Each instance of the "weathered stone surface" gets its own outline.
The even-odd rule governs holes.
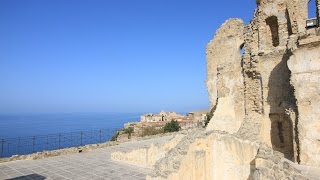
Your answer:
[[[244,25],[241,19],[230,19],[223,24],[216,33],[215,38],[207,45],[207,84],[210,102],[211,102],[211,108],[215,108],[214,112],[214,116],[211,120],[208,126],[207,130],[219,130],[233,133],[237,132],[243,120],[245,114],[244,111],[243,80],[241,64],[241,53],[240,53],[244,40],[243,33]]]
[[[299,120],[297,124],[297,128],[299,135],[300,164],[310,165],[314,165],[320,167],[320,125],[319,121],[320,113],[320,60],[320,46],[313,47],[303,45],[295,50],[289,60],[288,65],[292,73],[291,82],[295,89],[295,96],[297,100],[298,109],[299,113]],[[310,44],[312,40],[316,39],[310,39],[308,44]],[[307,40],[303,40],[304,42]],[[320,43],[320,41],[316,42]]]
[[[233,69],[234,65],[227,65],[228,73],[218,71],[222,61],[231,61],[234,63],[232,56],[225,52],[223,48],[230,49],[230,43],[221,43],[220,39],[224,42],[228,42],[235,37],[225,32],[239,31],[239,27],[235,25],[232,20],[226,22],[217,32],[215,37],[209,44],[207,48],[207,67],[208,83],[207,84],[211,103],[215,110],[207,130],[222,130],[231,133],[237,132],[237,136],[243,138],[254,141],[258,140],[283,153],[287,159],[297,162],[303,163],[300,158],[300,154],[309,149],[300,147],[302,139],[306,135],[302,134],[304,128],[310,130],[311,126],[316,127],[319,123],[308,126],[299,121],[300,116],[303,116],[304,105],[300,103],[295,92],[297,88],[294,82],[290,83],[290,79],[292,73],[288,67],[287,62],[297,50],[303,47],[315,48],[320,46],[319,32],[315,29],[306,30],[305,23],[308,16],[308,0],[260,0],[258,7],[251,22],[244,28],[243,35],[237,33],[237,37],[244,37],[244,52],[238,69]],[[237,95],[233,94],[226,97],[218,95],[220,91],[224,96],[229,90],[226,85],[234,80],[241,82],[236,87],[244,92]],[[239,111],[235,113],[232,109],[243,109],[244,115]],[[243,73],[240,80],[235,72]],[[314,56],[314,63],[320,60],[318,56]],[[310,117],[316,122],[317,120],[316,115]],[[237,104],[233,103],[235,100],[244,102]],[[234,48],[238,48],[239,44],[233,43]],[[221,54],[215,49],[222,49]],[[319,141],[315,138],[313,138],[314,143]],[[233,29],[225,30],[226,26]],[[312,108],[319,107],[316,103]],[[319,67],[319,64],[314,64],[315,67]],[[223,83],[218,83],[221,78]],[[216,97],[216,101],[211,97]]]
[[[283,160],[283,156],[281,153],[274,151],[270,148],[257,142],[253,142],[236,137],[227,133],[216,131],[207,133],[199,132],[187,135],[185,141],[181,141],[178,146],[168,153],[166,157],[158,161],[154,167],[154,171],[146,178],[149,179],[162,180],[166,179],[173,180],[196,179],[202,180],[209,179],[255,179],[259,180],[266,179],[286,179],[290,178],[297,179],[306,179],[301,173],[290,164]]]
[[[160,159],[164,157],[166,153],[177,145],[185,135],[181,134],[177,134],[172,136],[162,137],[158,140],[155,139],[151,144],[146,145],[133,150],[127,151],[118,151],[111,153],[111,158],[112,160],[121,161],[128,162],[126,163],[147,167],[151,167]]]
[[[307,17],[307,1],[294,1],[276,0],[272,1],[262,0],[256,11],[253,19],[250,24],[246,27],[245,34],[245,54],[243,58],[243,66],[245,90],[245,105],[246,117],[238,133],[242,137],[249,139],[257,139],[267,144],[277,150],[283,152],[288,159],[297,160],[298,154],[297,145],[295,139],[294,125],[297,119],[298,114],[294,94],[294,89],[290,83],[290,77],[291,73],[287,66],[287,62],[291,54],[288,44],[290,43],[295,44],[297,39],[296,35],[305,31],[305,21]]]
[[[257,152],[258,146],[257,144],[247,141],[243,141],[231,136],[227,134],[214,133],[206,137],[197,139],[196,141],[189,145],[189,150],[185,157],[182,160],[179,168],[167,177],[163,176],[162,178],[169,179],[247,179],[250,174],[250,163],[254,158]]]
[[[274,151],[270,148],[264,145],[260,145],[258,153],[255,158],[250,164],[252,168],[251,175],[250,173],[249,179],[259,180],[272,179],[294,179],[305,180],[309,178],[307,178],[301,174],[301,172],[295,168],[292,164],[284,159],[283,158],[283,154],[280,153],[276,151]]]
[[[301,172],[295,168],[306,171],[305,165],[310,165],[314,169],[320,168],[320,118],[320,37],[319,28],[306,29],[306,20],[308,16],[308,0],[258,0],[258,6],[251,21],[246,27],[240,19],[231,19],[227,21],[218,29],[214,38],[207,46],[207,87],[213,115],[205,131],[197,131],[188,134],[162,158],[155,163],[153,172],[147,179],[280,179],[302,179],[318,177],[318,173],[313,173],[311,177],[305,172]]]

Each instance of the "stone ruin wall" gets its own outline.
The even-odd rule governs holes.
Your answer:
[[[213,116],[205,131],[200,130],[190,132],[186,135],[160,159],[153,165],[153,172],[146,178],[156,180],[169,179],[173,180],[192,179],[253,179],[257,180],[270,179],[306,179],[305,174],[296,169],[294,163],[316,167],[320,167],[320,109],[320,42],[319,29],[306,30],[306,20],[308,16],[308,0],[261,0],[251,22],[246,27],[240,19],[231,19],[227,21],[218,29],[214,38],[207,46],[207,85]]]
[[[180,165],[178,168],[158,167],[160,169],[166,169],[166,171],[157,172],[146,179],[161,180],[170,179],[174,180],[197,179],[248,179],[251,175],[251,171],[250,162],[255,158],[259,145],[249,141],[244,141],[228,134],[218,133],[213,133],[207,136],[203,136],[198,138],[190,144],[186,155],[178,162]],[[160,166],[170,166],[171,162],[163,162]],[[171,159],[170,161],[175,161],[175,159]],[[172,164],[177,164],[176,162]]]
[[[306,179],[299,170],[295,169],[289,162],[285,161],[282,154],[260,143],[242,139],[228,133],[219,131],[215,131],[207,132],[199,131],[197,132],[191,132],[174,148],[167,153],[165,158],[160,159],[153,167],[153,172],[147,176],[147,180],[163,180],[167,179],[172,180],[199,179],[203,180],[208,179],[228,179],[241,180],[246,179],[250,180],[281,179],[299,179],[304,180]]]
[[[244,27],[242,20],[238,19],[233,19],[226,22],[217,32],[217,34],[213,40],[207,45],[207,55],[208,59],[207,64],[207,85],[212,109],[215,108],[214,116],[211,123],[208,125],[210,129],[214,129],[224,131],[228,131],[232,133],[236,132],[239,128],[244,117],[244,107],[243,84],[244,82],[242,72],[240,51],[244,41],[243,35]]]
[[[295,160],[293,133],[294,118],[297,114],[294,94],[294,90],[290,83],[290,71],[286,64],[291,53],[287,49],[288,38],[291,36],[305,30],[305,21],[307,17],[307,11],[300,12],[303,9],[307,10],[307,0],[304,5],[301,1],[284,1],[278,0],[271,3],[268,1],[261,1],[253,20],[249,26],[249,30],[245,33],[247,45],[246,54],[250,54],[244,58],[244,68],[246,81],[249,86],[244,87],[251,92],[245,95],[249,98],[246,105],[249,109],[247,111],[249,122],[243,125],[253,128],[258,125],[255,134],[262,142],[266,143],[274,149],[284,153],[287,159]],[[240,129],[241,134],[248,134]],[[256,98],[249,101],[251,96]],[[252,83],[255,88],[251,89]]]
[[[297,105],[299,114],[297,126],[299,142],[299,149],[300,153],[299,157],[302,164],[317,166],[320,167],[320,125],[319,121],[320,113],[319,107],[320,107],[320,42],[320,36],[313,35],[308,37],[301,37],[299,41],[298,46],[292,53],[293,53],[288,62],[288,66],[292,73],[291,76],[291,83],[295,88],[295,96],[297,100]]]
[[[207,130],[221,130],[232,134],[236,133],[239,137],[252,140],[258,140],[283,153],[287,159],[304,164],[320,166],[320,160],[316,154],[320,149],[319,139],[320,133],[317,110],[318,104],[314,103],[308,111],[307,106],[299,102],[307,102],[306,97],[297,96],[299,92],[306,90],[314,97],[314,102],[319,97],[318,89],[312,87],[320,85],[315,83],[319,75],[312,73],[310,78],[303,78],[303,84],[299,84],[292,78],[297,76],[295,72],[290,69],[287,64],[290,58],[295,57],[299,58],[299,62],[308,61],[307,53],[313,61],[310,65],[317,67],[320,59],[316,52],[320,52],[320,46],[315,43],[309,45],[315,50],[306,50],[297,46],[306,32],[305,24],[308,17],[308,0],[261,0],[259,5],[250,24],[244,27],[240,19],[232,19],[223,24],[207,47],[207,84],[211,105],[214,110],[214,115],[209,124]],[[244,53],[241,58],[240,48],[244,48]],[[315,38],[317,34],[309,35]]]
[[[133,150],[127,151],[119,151],[111,153],[111,159],[115,161],[124,161],[128,163],[129,164],[137,165],[151,168],[158,160],[165,157],[166,153],[176,146],[181,141],[184,136],[182,134],[178,134],[174,136],[167,139],[166,143],[151,144],[150,146],[139,147],[139,148]]]

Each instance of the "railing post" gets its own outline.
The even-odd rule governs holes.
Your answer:
[[[81,130],[80,137],[80,146],[82,146],[83,141],[82,137],[83,139],[83,132]]]
[[[59,144],[58,142],[59,146],[59,149],[61,149],[61,133],[59,133]]]
[[[48,151],[49,147],[49,140],[47,139],[49,139],[47,134],[46,139],[46,146]]]
[[[18,154],[20,154],[20,138],[19,136],[18,143]]]
[[[99,134],[100,132],[99,137],[99,142],[101,143],[102,142],[101,138],[102,132],[101,128],[100,130]]]
[[[4,139],[2,139],[1,142],[1,157],[4,157]]]
[[[33,154],[35,151],[35,136],[33,136],[33,141],[32,150]]]
[[[93,143],[93,131],[91,129],[90,138],[90,143]]]

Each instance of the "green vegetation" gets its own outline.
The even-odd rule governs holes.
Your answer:
[[[164,133],[163,128],[157,128],[153,126],[149,127],[147,127],[143,128],[143,130],[140,136],[142,137],[146,136],[157,135],[155,134],[160,134]]]
[[[262,0],[256,0],[256,4],[259,5],[260,5],[261,1]]]
[[[131,139],[132,133],[134,132],[134,128],[133,127],[129,127],[127,128],[126,128],[123,130],[125,134],[128,134],[128,139]]]
[[[110,141],[117,141],[117,139],[120,133],[119,132],[118,130],[112,137]]]
[[[205,126],[206,128],[212,118],[215,110],[215,108],[212,108],[209,113],[207,113],[205,122]]]
[[[209,113],[208,113],[206,117],[205,124],[205,126],[206,128],[209,123],[210,122]]]
[[[138,135],[141,137],[149,136],[166,133],[171,132],[175,132],[180,130],[181,128],[178,122],[173,120],[171,122],[167,123],[166,124],[164,127],[158,126],[153,126],[145,127],[141,128],[141,132],[135,132],[140,134]],[[133,127],[129,127],[120,131],[120,134],[128,134],[128,139],[131,139],[131,137],[134,131],[134,129]],[[119,132],[115,135],[114,135],[113,139],[115,139],[119,136]]]
[[[168,123],[167,122],[165,126],[161,128],[160,127],[150,126],[152,127],[147,127],[143,128],[143,130],[140,136],[142,137],[147,136],[155,135],[164,133],[173,132],[179,131],[181,128],[178,122],[173,120],[172,121]]]
[[[163,130],[165,133],[170,132],[175,132],[180,130],[181,128],[178,122],[173,120],[170,120],[172,121],[168,123],[164,126]]]

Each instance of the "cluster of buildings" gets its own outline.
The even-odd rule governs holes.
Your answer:
[[[182,128],[183,129],[191,128],[190,127],[190,125],[195,126],[200,126],[205,122],[207,115],[208,111],[207,110],[203,110],[201,111],[196,111],[190,112],[185,115],[182,115],[175,112],[169,112],[161,111],[160,113],[156,114],[150,113],[142,115],[141,118],[140,123],[147,124],[165,124],[173,120],[178,122]]]
[[[141,133],[144,129],[149,127],[160,128],[164,127],[167,123],[172,121],[177,121],[182,129],[187,129],[204,126],[207,116],[208,110],[203,110],[199,111],[196,111],[190,112],[185,115],[179,114],[175,112],[170,112],[162,111],[159,113],[149,113],[142,115],[140,121],[138,122],[130,122],[125,124],[123,128],[133,127],[135,132],[135,133],[139,134],[140,131]]]
[[[173,120],[179,121],[184,120],[188,120],[186,116],[179,114],[178,114],[175,112],[169,112],[161,111],[160,113],[156,114],[150,113],[142,115],[141,118],[140,122],[144,123],[161,122],[167,122]]]

